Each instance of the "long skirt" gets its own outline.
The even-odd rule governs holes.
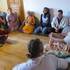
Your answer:
[[[26,33],[30,33],[28,34],[33,33],[34,27],[31,25],[25,25],[23,28],[23,32]]]

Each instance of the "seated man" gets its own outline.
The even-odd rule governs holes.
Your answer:
[[[43,43],[38,39],[32,39],[29,43],[28,47],[29,55],[28,55],[30,59],[27,61],[27,62],[16,65],[12,70],[56,70],[58,68],[67,69],[68,65],[68,62],[65,60],[57,57],[51,54],[44,54],[43,51]]]
[[[62,10],[58,10],[58,16],[53,18],[53,20],[51,24],[52,28],[53,28],[53,32],[56,32],[61,33],[63,29],[67,26],[68,26],[68,19],[63,16],[63,11]]]

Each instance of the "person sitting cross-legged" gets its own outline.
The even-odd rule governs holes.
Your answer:
[[[52,31],[51,28],[50,17],[50,13],[49,9],[50,8],[44,7],[43,11],[43,15],[42,13],[40,19],[40,24],[34,31],[35,34],[40,34],[38,33],[45,35],[43,34],[47,34],[47,35]]]
[[[26,19],[24,21],[22,27],[23,25],[22,30],[22,32],[29,34],[33,33],[35,24],[35,17],[33,13],[34,12],[28,11],[27,14],[28,15]]]
[[[61,33],[64,28],[68,26],[68,18],[64,17],[63,15],[63,11],[62,10],[58,10],[58,16],[54,17],[51,23],[52,28],[52,32]]]

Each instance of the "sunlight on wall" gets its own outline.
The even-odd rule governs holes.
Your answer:
[[[7,12],[7,8],[8,8],[7,4],[7,0],[0,0],[0,10],[3,11]]]

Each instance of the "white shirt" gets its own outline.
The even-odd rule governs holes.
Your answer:
[[[63,17],[59,25],[57,17],[54,17],[51,24],[52,28],[56,29],[58,26],[59,30],[61,28],[66,28],[64,27],[68,26],[68,19],[65,17]]]
[[[29,60],[25,63],[19,64],[15,66],[12,70],[56,70],[57,68],[61,68],[66,69],[68,65],[67,61],[66,61],[62,59],[60,59],[53,55],[49,54],[50,55],[46,54],[48,55],[42,55],[42,56],[32,60],[32,59]]]
[[[43,23],[47,23],[48,19],[48,18],[47,15],[45,19],[43,14],[42,16],[42,21]]]

